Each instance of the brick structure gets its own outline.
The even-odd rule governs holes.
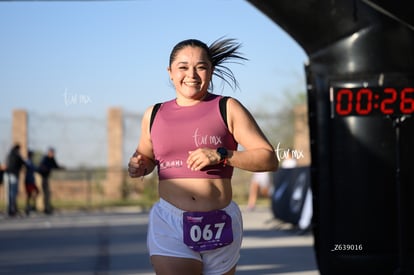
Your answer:
[[[12,143],[14,144],[18,143],[21,147],[21,151],[20,151],[23,157],[27,157],[28,145],[28,115],[26,110],[19,110],[17,109],[13,111],[12,120]]]
[[[121,108],[114,107],[108,110],[107,126],[108,148],[108,163],[107,178],[104,189],[105,189],[105,195],[111,198],[120,198],[121,194],[123,178],[123,137],[124,133],[123,122],[123,113]]]
[[[26,110],[17,109],[13,110],[12,121],[12,144],[20,144],[21,147],[20,152],[23,158],[27,158],[28,148],[28,115]],[[19,182],[19,193],[24,193],[24,184],[25,168],[23,168],[20,173]]]

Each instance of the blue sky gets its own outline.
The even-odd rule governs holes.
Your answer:
[[[282,30],[248,2],[239,0],[175,1],[138,0],[133,1],[19,2],[0,2],[0,35],[1,39],[0,64],[0,117],[10,117],[11,109],[22,108],[44,113],[57,112],[61,113],[105,115],[108,106],[120,106],[132,111],[141,111],[151,104],[174,97],[174,91],[169,82],[166,69],[171,48],[179,41],[189,38],[197,38],[209,44],[221,36],[236,38],[243,44],[242,51],[249,60],[243,65],[231,65],[239,81],[241,90],[235,92],[227,88],[222,93],[233,95],[251,108],[265,95],[283,93],[304,83],[303,65],[307,58],[303,50]],[[218,79],[215,86],[220,87]]]
[[[278,100],[283,94],[305,90],[304,64],[307,60],[306,54],[284,31],[248,2],[239,0],[217,0],[201,1],[179,0],[174,1],[138,0],[134,1],[51,1],[0,2],[0,120],[10,120],[12,109],[21,108],[40,114],[57,114],[65,116],[84,116],[105,117],[108,107],[119,106],[131,112],[143,112],[149,105],[174,98],[175,93],[170,83],[166,69],[171,49],[179,41],[189,38],[197,38],[209,44],[221,36],[235,38],[244,45],[241,50],[249,60],[244,65],[230,64],[240,84],[240,90],[234,91],[227,87],[216,92],[236,97],[251,110],[257,109],[264,104],[277,107],[281,104]],[[215,88],[221,88],[221,82],[216,79]]]

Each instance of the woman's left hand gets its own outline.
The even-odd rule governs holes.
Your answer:
[[[220,157],[217,152],[216,149],[204,148],[199,148],[194,151],[189,151],[189,155],[187,161],[187,167],[192,170],[194,171],[198,171],[202,169],[207,166],[217,164],[220,162]]]

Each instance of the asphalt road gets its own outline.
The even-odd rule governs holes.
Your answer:
[[[0,274],[15,275],[27,274],[36,275],[62,274],[79,275],[94,274],[98,275],[149,274],[154,274],[148,259],[146,244],[147,213],[140,211],[136,208],[124,208],[107,211],[93,212],[63,212],[48,216],[41,214],[9,218],[0,213]],[[236,274],[241,275],[275,274],[284,275],[318,275],[313,250],[313,239],[311,234],[299,235],[288,226],[280,226],[279,222],[274,220],[270,208],[259,208],[252,212],[243,211],[245,233],[241,255]]]

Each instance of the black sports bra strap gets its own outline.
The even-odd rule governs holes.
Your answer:
[[[219,103],[219,107],[222,118],[226,126],[227,127],[228,127],[227,118],[227,100],[231,97],[227,96],[224,96],[220,99]]]
[[[156,114],[161,106],[162,104],[163,103],[158,103],[154,105],[151,115],[150,122],[150,132],[155,118]]]

